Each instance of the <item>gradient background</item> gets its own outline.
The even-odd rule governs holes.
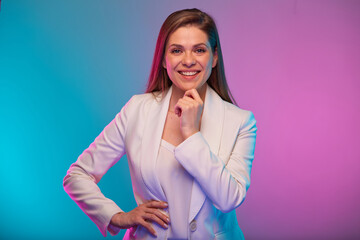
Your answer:
[[[104,239],[97,228],[63,190],[62,181],[68,168],[111,120],[132,95],[143,92],[150,68],[158,32],[162,23],[171,12],[184,8],[197,7],[211,14],[218,23],[229,85],[240,107],[253,111],[258,122],[258,135],[252,174],[252,183],[245,201],[237,210],[239,223],[247,239],[360,239],[360,126],[360,1],[337,0],[313,1],[282,0],[202,1],[187,0],[179,1],[95,1],[3,0],[0,15],[0,105],[1,109],[0,128],[0,239]],[[104,176],[99,185],[106,196],[112,199],[127,212],[135,207],[126,158],[125,157]],[[123,232],[119,236],[106,238],[121,239]]]

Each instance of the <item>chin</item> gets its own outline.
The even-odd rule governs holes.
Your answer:
[[[178,89],[184,92],[192,89],[196,89],[198,92],[208,84],[205,81],[204,83],[201,81],[184,81],[181,79],[177,79],[177,81],[173,81],[173,83],[172,85]],[[176,83],[178,84],[175,84]]]
[[[206,85],[206,81],[205,83],[201,82],[186,82],[182,84],[182,87],[188,89],[200,89]]]
[[[194,86],[184,86],[180,88],[182,91],[187,91],[192,89],[196,89],[197,91],[202,90],[200,89],[204,86],[200,86],[200,87],[196,85],[192,85]]]

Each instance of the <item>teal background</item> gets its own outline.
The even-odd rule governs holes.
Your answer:
[[[0,189],[1,193],[0,216],[0,239],[101,239],[102,235],[91,221],[65,193],[62,186],[62,180],[71,164],[113,118],[132,95],[144,92],[151,64],[158,32],[163,21],[172,11],[193,6],[192,1],[173,5],[164,1],[93,1],[77,0],[73,1],[23,0],[7,1],[2,0],[0,16],[0,67],[1,145]],[[128,211],[136,206],[132,191],[126,156],[103,177],[99,184],[104,194],[115,201],[123,210]],[[106,238],[118,239],[124,234],[123,230],[119,236]]]
[[[1,148],[0,187],[1,191],[0,218],[0,239],[101,239],[102,236],[96,227],[68,196],[63,190],[62,181],[70,165],[110,121],[132,95],[143,91],[150,66],[156,35],[156,29],[148,27],[141,16],[132,16],[128,11],[136,5],[121,6],[120,1],[106,1],[105,5],[97,1],[40,1],[3,1],[0,16],[0,73],[1,135],[0,144]],[[125,157],[102,179],[100,186],[105,195],[113,199],[125,210],[131,210],[135,205],[132,195],[131,184],[126,162]],[[133,28],[141,23],[145,23],[141,28]],[[121,192],[113,190],[121,187]]]
[[[360,125],[360,1],[356,0],[210,0],[131,0],[61,0],[2,0],[0,15],[0,239],[35,239],[104,239],[97,228],[63,190],[62,181],[68,168],[115,116],[132,95],[144,92],[150,68],[158,32],[165,18],[175,10],[197,7],[211,14],[218,25],[224,57],[227,80],[239,107],[253,111],[257,121],[258,133],[250,187],[245,201],[236,211],[239,224],[247,240],[330,239],[360,239],[360,150],[359,145]],[[135,208],[126,156],[108,171],[99,184],[104,194],[115,201],[124,211]],[[124,231],[120,235],[106,238],[121,239]]]

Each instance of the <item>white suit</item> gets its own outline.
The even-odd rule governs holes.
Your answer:
[[[206,92],[200,132],[193,135],[176,147],[174,153],[177,160],[194,179],[191,194],[188,239],[242,239],[243,235],[237,223],[235,210],[243,201],[247,190],[250,184],[250,175],[255,146],[256,132],[256,123],[252,112],[240,109],[234,105],[224,101],[208,86]],[[123,155],[127,154],[136,203],[141,204],[150,200],[156,200],[167,201],[155,172],[156,161],[172,91],[171,86],[163,98],[157,97],[150,93],[133,96],[116,117],[103,131],[70,168],[64,180],[64,188],[70,196],[94,222],[105,237],[112,216],[116,213],[122,211],[113,201],[104,197],[97,185],[101,178]],[[137,227],[136,233],[130,228],[125,235],[124,239],[154,239],[144,227]],[[159,239],[166,239],[167,230],[154,223],[152,223]],[[112,235],[117,234],[120,229],[110,225],[109,230]]]

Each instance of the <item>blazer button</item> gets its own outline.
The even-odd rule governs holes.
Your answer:
[[[190,229],[193,233],[195,230],[196,232],[197,226],[196,220],[193,220],[190,224]]]

